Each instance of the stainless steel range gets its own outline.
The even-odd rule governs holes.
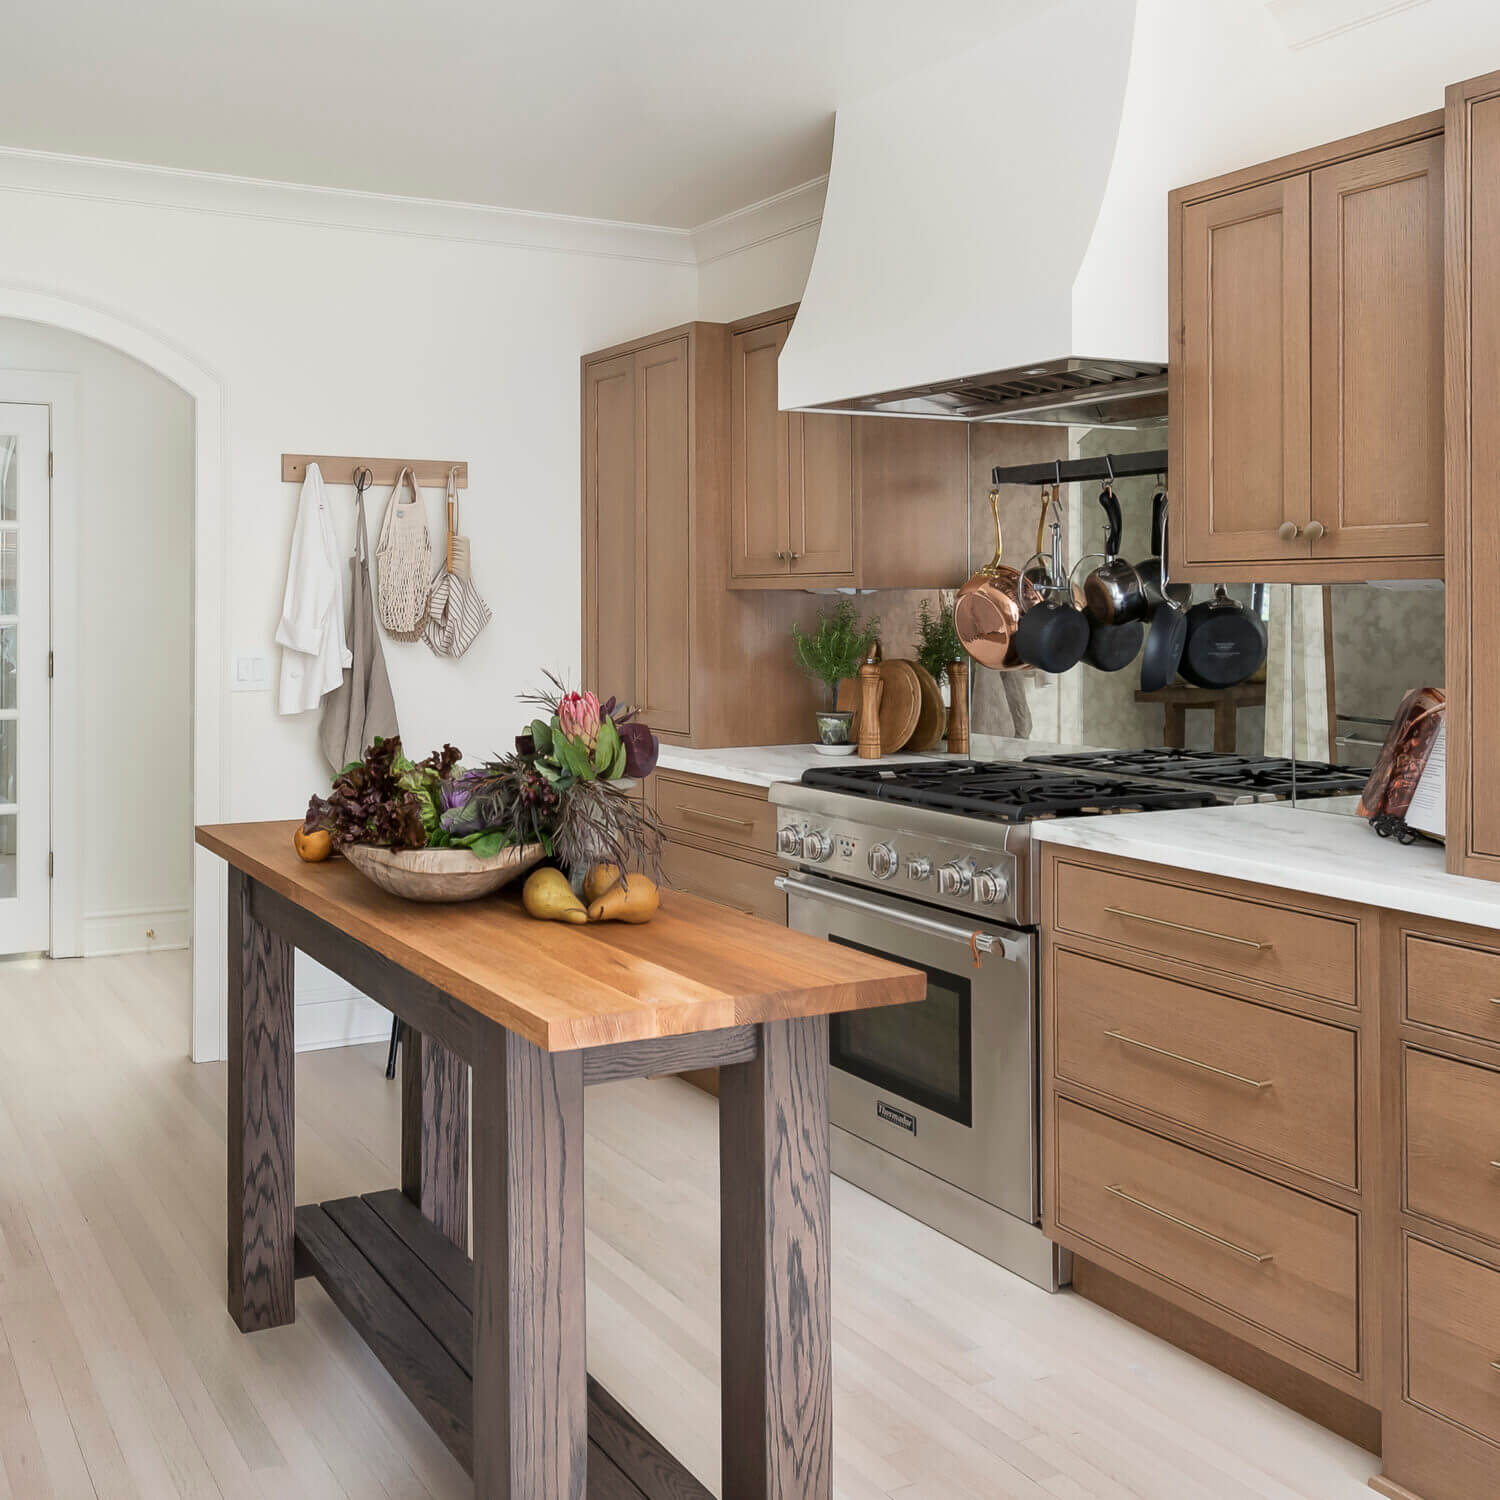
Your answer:
[[[800,783],[777,783],[769,797],[778,809],[777,851],[793,869],[776,882],[787,894],[792,928],[920,967],[928,976],[928,996],[919,1004],[836,1016],[830,1024],[835,1171],[1039,1285],[1052,1289],[1068,1280],[1069,1265],[1040,1229],[1037,929],[1030,822],[1043,818],[1192,807],[1278,795],[1286,762],[1155,751],[1088,755],[1086,769],[1071,755],[1002,764],[934,759],[894,765],[850,763],[807,771]],[[1303,762],[1297,774],[1330,793],[1348,791],[1349,773]]]

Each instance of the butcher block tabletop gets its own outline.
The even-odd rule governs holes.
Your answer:
[[[924,974],[671,889],[662,889],[660,910],[648,924],[570,924],[532,919],[519,904],[520,881],[497,895],[474,902],[448,905],[406,902],[381,891],[340,858],[308,865],[293,850],[294,821],[199,826],[197,843],[276,893],[478,1012],[548,1051],[562,1051],[918,1001],[926,994]]]

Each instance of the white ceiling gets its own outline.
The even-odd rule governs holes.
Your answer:
[[[321,185],[688,228],[815,178],[828,170],[834,114],[841,102],[982,40],[1032,0],[977,0],[944,6],[916,0],[639,0],[354,0],[50,0],[8,7],[0,38],[0,145]]]

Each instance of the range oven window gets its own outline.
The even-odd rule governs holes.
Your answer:
[[[916,1104],[935,1111],[966,1127],[972,1126],[972,999],[969,979],[915,962],[904,956],[834,937],[830,941],[924,971],[928,981],[927,998],[911,1004],[836,1014],[830,1018],[830,1059],[833,1066]]]

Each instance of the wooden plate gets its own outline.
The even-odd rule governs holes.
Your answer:
[[[921,697],[920,710],[917,725],[905,748],[909,752],[931,751],[941,741],[945,726],[944,707],[939,685],[929,672],[919,663],[913,662],[918,679]]]
[[[381,847],[352,845],[343,851],[347,862],[382,889],[403,899],[426,902],[457,902],[477,899],[492,893],[531,869],[546,856],[542,844],[507,847],[494,856],[482,859],[463,847],[395,851]]]
[[[922,708],[923,694],[916,662],[904,659],[887,659],[881,663],[881,681],[882,691],[879,712],[882,754],[893,754],[907,747],[917,727]],[[859,678],[849,678],[840,683],[836,703],[837,709],[854,713],[850,734],[853,741],[858,741],[861,697]]]

